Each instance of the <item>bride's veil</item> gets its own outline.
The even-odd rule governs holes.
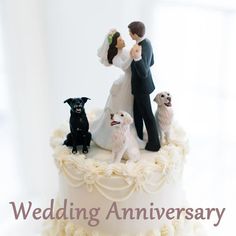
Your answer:
[[[107,35],[106,35],[103,43],[100,48],[99,48],[97,52],[97,56],[100,58],[100,62],[104,65],[106,66],[110,66],[111,64],[110,65],[107,59],[107,55],[109,47],[109,45],[108,36],[114,32],[115,31],[117,30],[113,29],[112,30],[111,29]]]

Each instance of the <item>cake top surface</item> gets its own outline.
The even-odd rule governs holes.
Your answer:
[[[62,125],[59,129],[55,130],[51,138],[51,145],[54,151],[54,157],[57,165],[59,169],[64,165],[73,165],[78,168],[91,169],[99,174],[113,175],[123,175],[125,171],[126,173],[132,172],[132,176],[136,171],[136,174],[140,173],[140,169],[147,170],[156,170],[162,173],[167,173],[171,169],[179,169],[177,168],[180,164],[184,163],[185,157],[188,151],[188,141],[186,137],[185,133],[182,128],[175,123],[172,128],[173,129],[172,134],[173,132],[172,138],[170,142],[162,145],[161,149],[157,152],[150,152],[145,150],[141,150],[141,160],[136,162],[128,161],[129,162],[123,161],[119,163],[110,163],[111,151],[99,148],[99,147],[92,143],[89,152],[86,154],[82,154],[78,152],[77,154],[72,154],[71,149],[62,144],[70,127],[66,125]]]

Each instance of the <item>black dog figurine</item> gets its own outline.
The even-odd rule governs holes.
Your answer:
[[[69,124],[70,124],[70,130],[71,132],[67,135],[67,139],[64,141],[64,145],[72,147],[72,152],[73,154],[77,153],[77,146],[82,145],[82,152],[84,153],[88,153],[88,147],[90,146],[91,138],[91,133],[87,130],[89,130],[89,125],[87,117],[84,108],[84,104],[90,99],[86,97],[83,97],[79,98],[70,98],[64,101],[64,103],[68,103],[70,105],[71,109],[70,113],[71,113]]]

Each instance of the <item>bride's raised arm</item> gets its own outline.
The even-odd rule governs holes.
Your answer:
[[[133,59],[130,56],[128,52],[122,52],[118,54],[114,57],[112,63],[113,61],[113,65],[123,70],[127,70],[130,66],[131,63]]]

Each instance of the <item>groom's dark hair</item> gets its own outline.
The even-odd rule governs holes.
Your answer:
[[[144,23],[143,23],[139,21],[133,21],[135,22],[131,22],[128,26],[129,29],[132,34],[136,34],[140,37],[142,38],[145,34],[145,27]]]

